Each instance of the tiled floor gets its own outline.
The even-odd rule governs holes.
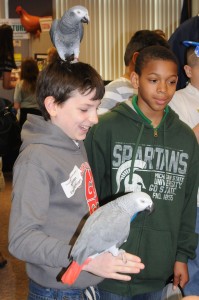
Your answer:
[[[5,173],[6,186],[4,191],[0,193],[0,250],[6,258],[8,262],[5,268],[0,269],[0,300],[26,300],[27,298],[28,281],[25,270],[25,264],[11,256],[8,251],[8,226],[10,210],[11,202],[11,195],[12,173]]]

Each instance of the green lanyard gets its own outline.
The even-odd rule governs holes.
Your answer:
[[[161,121],[157,127],[155,129],[152,125],[152,121],[146,117],[140,109],[137,104],[138,98],[137,94],[136,96],[135,94],[132,98],[132,104],[135,110],[142,118],[144,120],[150,125],[151,125],[154,130],[154,137],[157,137],[158,135],[158,130],[159,128],[166,118],[167,115],[169,111],[169,106],[167,105],[164,110],[164,115]]]

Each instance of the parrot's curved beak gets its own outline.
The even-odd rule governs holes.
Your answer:
[[[151,204],[153,205],[150,205],[145,209],[149,211],[149,215],[150,214],[154,211],[154,203]]]
[[[86,23],[88,24],[90,21],[90,20],[89,16],[84,16],[81,20],[81,22]]]

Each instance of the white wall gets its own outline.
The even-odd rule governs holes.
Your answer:
[[[192,0],[192,16],[194,16],[198,14],[199,14],[199,1],[197,0]]]

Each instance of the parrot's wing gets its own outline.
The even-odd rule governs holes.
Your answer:
[[[111,216],[109,213],[109,218],[102,218],[101,222],[100,222],[95,235],[92,237],[91,242],[92,242],[94,251],[98,250],[97,252],[99,253],[107,250],[115,244],[118,248],[126,240],[129,234],[130,228],[130,220],[127,214],[125,214],[120,211],[116,210],[111,212]],[[119,213],[119,218],[118,216]]]
[[[86,223],[71,252],[71,256],[80,264],[90,256],[100,253],[108,249],[114,245],[121,245],[125,241],[128,236],[130,228],[130,221],[128,216],[117,209],[110,211],[108,210],[98,209],[94,214],[89,217]]]
[[[56,32],[59,21],[60,20],[54,20],[52,23],[50,30],[49,34],[50,32],[50,37],[53,44],[55,47],[55,32]]]
[[[84,33],[84,28],[82,23],[80,21],[79,26],[79,31],[80,43],[82,41]]]

